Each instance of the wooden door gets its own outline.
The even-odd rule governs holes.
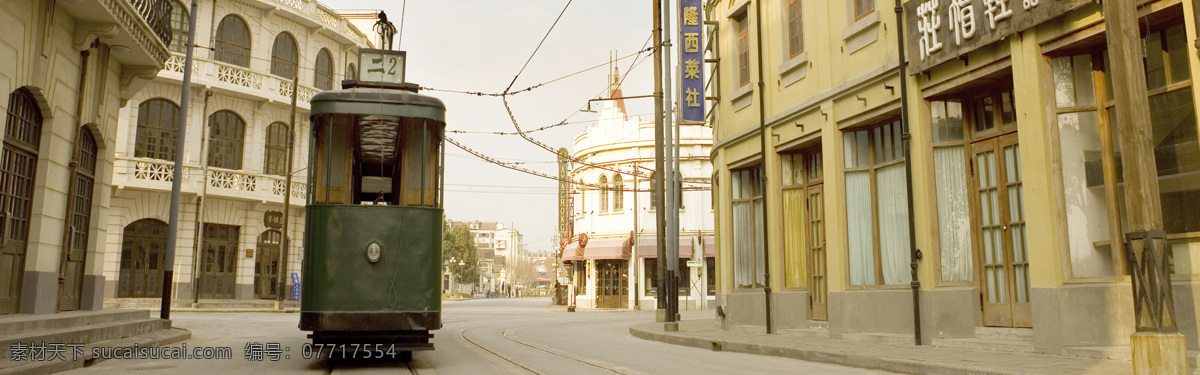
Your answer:
[[[811,287],[811,308],[812,320],[819,320],[823,321],[828,319],[826,268],[824,206],[823,184],[808,187],[806,201],[808,216],[808,250],[810,265],[809,264]]]
[[[0,213],[0,274],[0,302],[0,314],[9,314],[18,312],[21,283],[26,257],[26,248],[36,167],[37,154],[6,142],[3,148],[0,176]]]
[[[278,281],[279,271],[279,260],[281,249],[281,240],[282,236],[280,232],[276,230],[268,230],[260,235],[255,254],[256,259],[255,266],[255,292],[256,298],[265,299],[273,299],[277,298]]]
[[[1018,327],[1032,327],[1031,307],[1029,299],[1029,266],[1026,247],[1022,181],[1017,137],[1014,133],[977,142],[972,145],[971,170],[975,213],[975,242],[981,269],[982,281],[983,318],[985,326]]]
[[[596,260],[596,267],[597,282],[596,287],[596,304],[597,308],[625,308],[627,305],[627,294],[626,290],[627,284],[626,262],[622,260]]]
[[[123,236],[117,296],[123,298],[141,298],[160,297],[159,290],[163,273],[162,262],[162,256],[166,248],[168,225],[155,219],[142,219],[130,224],[125,227]]]
[[[205,244],[201,272],[201,298],[230,299],[235,297],[236,264],[239,227],[229,225],[205,224],[204,237]]]

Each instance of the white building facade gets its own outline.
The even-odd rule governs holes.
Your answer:
[[[644,122],[639,116],[628,116],[619,85],[620,75],[614,70],[609,99],[605,103],[596,123],[576,137],[572,155],[571,196],[575,235],[564,251],[563,260],[571,270],[576,292],[576,306],[584,308],[629,308],[654,309],[658,293],[655,208],[651,177],[655,167],[654,128],[653,118]],[[680,171],[685,189],[681,194],[679,214],[680,243],[680,309],[706,309],[714,299],[715,247],[711,193],[709,182],[713,171],[709,158],[712,142],[712,129],[702,123],[680,126]]]
[[[113,157],[120,107],[136,93],[165,65],[172,36],[169,27],[171,3],[161,0],[24,0],[0,2],[0,94],[0,111],[6,116],[0,155],[0,268],[0,314],[52,314],[63,311],[101,310],[105,277],[102,271],[108,215],[117,208],[111,206]]]
[[[205,299],[274,299],[279,294],[277,277],[283,272],[289,286],[281,292],[292,300],[291,274],[299,275],[302,254],[309,137],[309,100],[316,92],[340,88],[341,79],[355,76],[359,48],[371,48],[369,38],[339,14],[312,0],[208,0],[199,2],[190,103],[179,104],[189,12],[179,1],[170,21],[174,39],[165,69],[121,108],[115,131],[113,182],[104,256],[105,295],[111,307],[159,296],[177,136],[184,153],[180,226],[174,271],[176,298],[189,300],[197,297]],[[298,78],[294,149],[288,231],[291,247],[284,252],[282,228],[287,176],[288,135],[294,78]],[[187,133],[177,134],[177,111],[187,111]],[[281,255],[286,254],[286,267],[280,267]]]

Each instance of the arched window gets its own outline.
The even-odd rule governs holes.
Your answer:
[[[609,203],[608,198],[609,189],[607,177],[605,175],[601,175],[599,179],[599,184],[601,188],[600,195],[600,212],[609,212]]]
[[[157,297],[163,271],[162,262],[162,253],[165,249],[168,235],[168,224],[155,219],[143,219],[133,222],[125,227],[123,236],[117,296],[121,298]]]
[[[327,49],[323,48],[319,52],[317,57],[315,69],[314,85],[317,89],[326,90],[331,90],[333,86],[333,60],[330,53]]]
[[[357,70],[356,66],[352,63],[348,64],[347,65],[344,78],[342,79],[346,80],[358,80],[357,74]]]
[[[272,49],[271,68],[271,74],[290,79],[295,78],[298,65],[298,52],[297,45],[294,38],[288,32],[281,32],[276,38]]]
[[[178,131],[178,121],[179,107],[173,102],[163,99],[151,99],[139,104],[136,136],[135,157],[143,157],[174,161],[176,139]]]
[[[222,110],[209,116],[209,139],[208,166],[236,170],[242,169],[242,157],[245,123],[242,118],[232,111]]]
[[[623,210],[623,177],[619,174],[614,174],[613,181],[613,208],[615,212],[619,212]]]
[[[172,33],[172,37],[169,49],[174,52],[181,53],[186,53],[184,46],[187,42],[190,15],[187,8],[180,2],[174,0],[173,4],[170,22]]]
[[[288,141],[287,130],[287,125],[283,123],[277,122],[268,126],[266,134],[266,139],[264,169],[265,174],[284,176],[286,175],[287,147]]]
[[[250,56],[251,36],[250,32],[244,20],[234,15],[228,15],[223,18],[218,26],[214,45],[215,49],[214,57],[216,60],[245,67],[249,67]]]
[[[28,236],[33,190],[36,180],[36,172],[43,118],[38,102],[29,90],[22,88],[10,93],[2,155],[0,159],[0,181],[5,182],[0,187],[0,211],[8,214],[7,227],[0,241],[6,244],[0,254],[0,282],[13,287],[5,289],[0,288],[0,314],[15,313],[20,295],[20,289],[15,287],[24,273],[26,243]]]

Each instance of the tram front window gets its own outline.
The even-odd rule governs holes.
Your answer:
[[[438,157],[442,124],[432,120],[379,115],[350,115],[337,114],[315,116],[313,124],[315,128],[314,180],[314,203],[321,204],[396,205],[438,207],[437,181]]]

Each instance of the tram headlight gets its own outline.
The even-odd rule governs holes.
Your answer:
[[[381,257],[382,253],[381,245],[377,242],[371,242],[367,247],[366,252],[367,258],[371,263],[375,263],[379,261]]]

